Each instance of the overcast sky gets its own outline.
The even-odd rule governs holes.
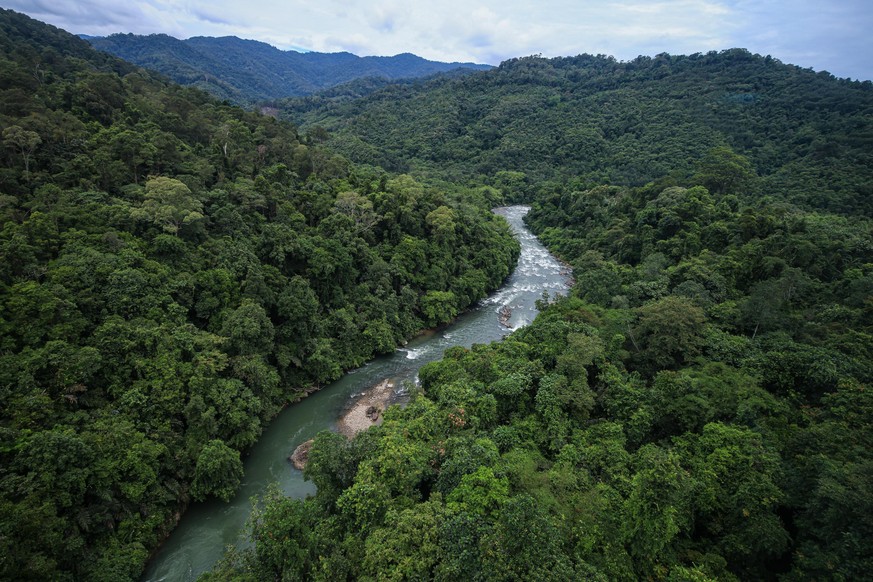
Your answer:
[[[267,42],[282,49],[304,49],[325,52],[347,51],[363,56],[411,52],[429,59],[497,64],[507,58],[536,54],[560,56],[584,53],[611,55],[621,60],[660,53],[685,54],[740,47],[790,63],[856,79],[873,80],[873,0],[622,0],[434,0],[427,3],[404,0],[125,0],[0,0],[0,4],[77,34],[106,35],[117,32],[164,33],[177,37],[233,35]]]

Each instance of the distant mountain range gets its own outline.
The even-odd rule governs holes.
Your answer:
[[[447,63],[432,61],[407,53],[389,57],[360,57],[347,52],[330,53],[283,51],[263,42],[230,37],[194,37],[183,41],[164,34],[143,36],[130,34],[115,34],[107,37],[81,36],[96,48],[138,65],[158,71],[180,84],[199,87],[220,98],[243,104],[248,104],[285,97],[307,95],[357,79],[371,77],[390,79],[418,78],[455,70],[488,70],[492,66],[470,63]]]

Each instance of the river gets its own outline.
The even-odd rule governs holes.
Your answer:
[[[244,460],[245,475],[239,492],[229,503],[214,500],[191,504],[175,529],[148,565],[143,580],[169,582],[190,581],[212,568],[221,557],[226,546],[241,543],[241,534],[251,511],[251,497],[263,494],[270,483],[277,482],[286,495],[302,498],[315,492],[313,484],[303,480],[302,473],[292,467],[287,457],[297,446],[323,430],[335,430],[337,418],[355,396],[384,379],[391,378],[398,387],[415,380],[419,367],[441,357],[444,350],[453,346],[470,346],[499,340],[512,330],[530,323],[536,315],[535,303],[545,292],[565,294],[571,283],[567,271],[539,242],[522,222],[528,207],[513,206],[494,210],[507,219],[521,244],[521,254],[515,271],[501,288],[448,326],[414,339],[391,355],[381,357],[345,375],[340,379],[281,412],[270,424]],[[508,313],[505,307],[512,311],[507,320],[500,322]]]

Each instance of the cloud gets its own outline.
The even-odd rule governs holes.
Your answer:
[[[281,48],[302,47],[325,52],[348,51],[363,55],[390,55],[409,51],[431,59],[498,63],[504,59],[532,54],[548,56],[573,55],[581,53],[609,54],[623,60],[660,53],[683,54],[740,47],[806,67],[826,69],[837,75],[873,79],[873,64],[867,62],[872,51],[873,3],[868,0],[777,0],[766,2],[759,0],[539,0],[441,0],[428,3],[413,3],[397,0],[253,0],[243,3],[233,0],[5,0],[4,5],[73,32],[99,35],[122,31],[143,34],[162,32],[179,37],[232,35],[266,41]]]
[[[137,4],[129,3],[120,3],[107,0],[85,0],[74,2],[69,1],[33,0],[5,0],[4,4],[7,8],[28,14],[35,18],[60,26],[68,30],[78,27],[85,27],[93,30],[95,27],[112,26],[122,23],[126,24],[143,18],[143,13]]]
[[[739,24],[733,39],[736,45],[761,54],[769,54],[784,62],[831,72],[836,76],[873,80],[873,65],[869,57],[873,52],[873,42],[869,33],[873,23],[873,4],[866,0],[832,0],[828,2],[797,0],[789,4],[742,0],[731,3]]]
[[[207,23],[231,26],[239,23],[234,21],[212,13],[206,9],[200,8],[193,8],[190,13],[198,19]]]

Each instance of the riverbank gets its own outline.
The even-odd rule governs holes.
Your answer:
[[[362,392],[353,394],[354,402],[341,415],[337,421],[337,429],[339,433],[350,439],[359,433],[371,427],[382,423],[384,410],[394,402],[397,396],[394,390],[394,383],[386,379]],[[309,439],[298,446],[288,458],[295,468],[302,471],[305,467],[308,460],[309,453],[316,439]]]
[[[394,383],[387,378],[359,393],[352,394],[350,398],[356,400],[342,412],[336,422],[337,432],[350,439],[371,426],[381,424],[383,411],[392,404],[405,402],[404,398],[394,391]],[[315,440],[314,438],[299,444],[287,458],[297,470],[303,471],[308,461],[308,457]],[[409,341],[432,338],[458,320],[457,316],[452,322],[435,327],[421,329],[408,339],[402,342],[402,346],[408,345]],[[286,407],[294,405],[322,389],[321,385],[313,385],[299,393],[287,403]],[[460,316],[475,308],[479,301],[459,315]]]
[[[266,428],[256,444],[244,455],[245,475],[240,491],[229,503],[213,500],[191,504],[179,524],[151,564],[143,580],[188,581],[209,569],[219,560],[226,546],[242,543],[238,537],[251,513],[251,497],[263,495],[271,484],[277,484],[284,495],[301,500],[316,493],[314,484],[304,479],[302,471],[291,469],[288,456],[301,444],[323,431],[339,432],[338,421],[356,408],[360,410],[362,397],[389,378],[397,389],[414,382],[419,368],[426,363],[440,359],[446,349],[457,346],[469,348],[476,344],[485,344],[501,339],[510,330],[498,321],[498,309],[508,304],[513,312],[510,323],[514,328],[535,316],[535,305],[545,291],[551,293],[567,293],[566,279],[560,274],[561,268],[530,233],[525,230],[521,219],[523,208],[505,209],[507,219],[521,241],[522,255],[512,274],[500,288],[462,313],[449,325],[420,329],[392,353],[379,356],[368,363],[352,370],[330,385],[313,386],[308,390],[300,390],[300,400],[292,406],[286,406]],[[363,409],[372,405],[384,410],[409,398],[401,389],[382,406],[370,402]],[[370,421],[363,426],[370,427],[377,423]]]
[[[394,396],[394,383],[387,379],[360,393],[348,410],[344,411],[337,421],[337,428],[339,432],[348,438],[352,438],[358,433],[381,423],[383,419],[382,413],[390,404]]]

